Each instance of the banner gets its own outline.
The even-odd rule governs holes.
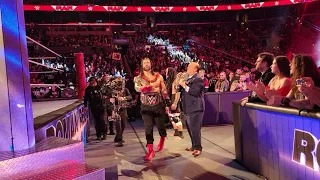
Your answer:
[[[273,1],[253,3],[241,4],[220,5],[202,6],[97,6],[93,6],[61,5],[24,5],[24,10],[27,11],[67,11],[88,12],[192,12],[215,11],[227,11],[234,10],[251,9],[268,7],[281,6],[304,3],[314,2],[318,0],[281,0],[279,1]]]
[[[113,52],[112,57],[112,59],[117,60],[121,60],[121,54],[119,53]]]

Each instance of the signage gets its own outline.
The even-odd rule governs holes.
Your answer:
[[[37,142],[38,142],[48,137],[54,136],[57,137],[65,138],[82,141],[86,142],[87,132],[87,128],[89,119],[89,115],[87,110],[85,110],[83,105],[82,105],[77,108],[66,114],[56,120],[49,123],[36,131],[36,138]]]
[[[113,39],[113,44],[116,45],[129,45],[129,39]]]
[[[297,129],[296,128],[294,134],[293,147],[292,160],[300,164],[308,167],[314,170],[315,171],[319,171],[320,157],[320,145],[319,141],[314,135],[309,132]]]
[[[121,60],[121,54],[119,53],[113,52],[112,57],[112,59],[117,60]]]

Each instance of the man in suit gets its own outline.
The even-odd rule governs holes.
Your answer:
[[[272,78],[275,76],[271,71],[271,67],[274,57],[274,55],[270,53],[266,52],[264,52],[259,54],[255,64],[256,66],[256,70],[260,72],[262,74],[259,80],[257,80],[261,82],[266,86],[267,86]],[[248,102],[264,102],[253,92],[254,93],[250,96],[242,99],[241,104],[243,106]]]
[[[181,100],[182,110],[185,115],[187,126],[188,131],[191,138],[192,143],[192,147],[185,150],[192,151],[194,156],[195,157],[200,155],[202,150],[201,141],[201,126],[205,108],[204,99],[204,92],[205,88],[204,86],[204,82],[201,77],[199,77],[197,73],[200,67],[198,63],[191,62],[187,69],[187,74],[186,81],[179,82],[181,94]]]

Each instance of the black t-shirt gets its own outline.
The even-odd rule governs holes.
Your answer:
[[[100,90],[101,90],[100,86],[91,87],[93,86],[88,86],[85,91],[84,103],[86,107],[89,102],[90,109],[91,108],[98,108],[98,107],[100,108],[102,103],[102,99]]]

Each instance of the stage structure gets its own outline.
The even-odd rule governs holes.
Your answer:
[[[87,165],[84,161],[84,146],[81,141],[71,140],[63,138],[51,137],[44,140],[36,144],[35,141],[35,136],[32,111],[32,102],[30,88],[30,78],[26,35],[23,6],[23,0],[1,0],[0,3],[0,97],[0,105],[1,109],[0,114],[0,121],[1,125],[0,130],[0,179],[92,179],[101,180],[105,179],[105,170]]]
[[[86,87],[85,72],[84,57],[83,53],[74,53],[74,57],[75,59],[74,61],[76,72],[78,92],[78,98],[81,99],[83,98],[85,89]],[[30,72],[33,73],[52,73],[61,72],[68,73],[64,70],[60,69],[49,66],[35,61],[36,60],[50,59],[63,58],[63,56],[62,56],[56,52],[45,46],[33,39],[27,36],[27,40],[28,40],[43,48],[53,54],[57,56],[55,57],[35,57],[29,58],[29,63],[32,63],[37,65],[42,66],[48,69],[50,69],[53,71],[37,72]],[[31,84],[31,87],[46,87],[55,86],[61,89],[62,86],[66,86],[68,84]]]

